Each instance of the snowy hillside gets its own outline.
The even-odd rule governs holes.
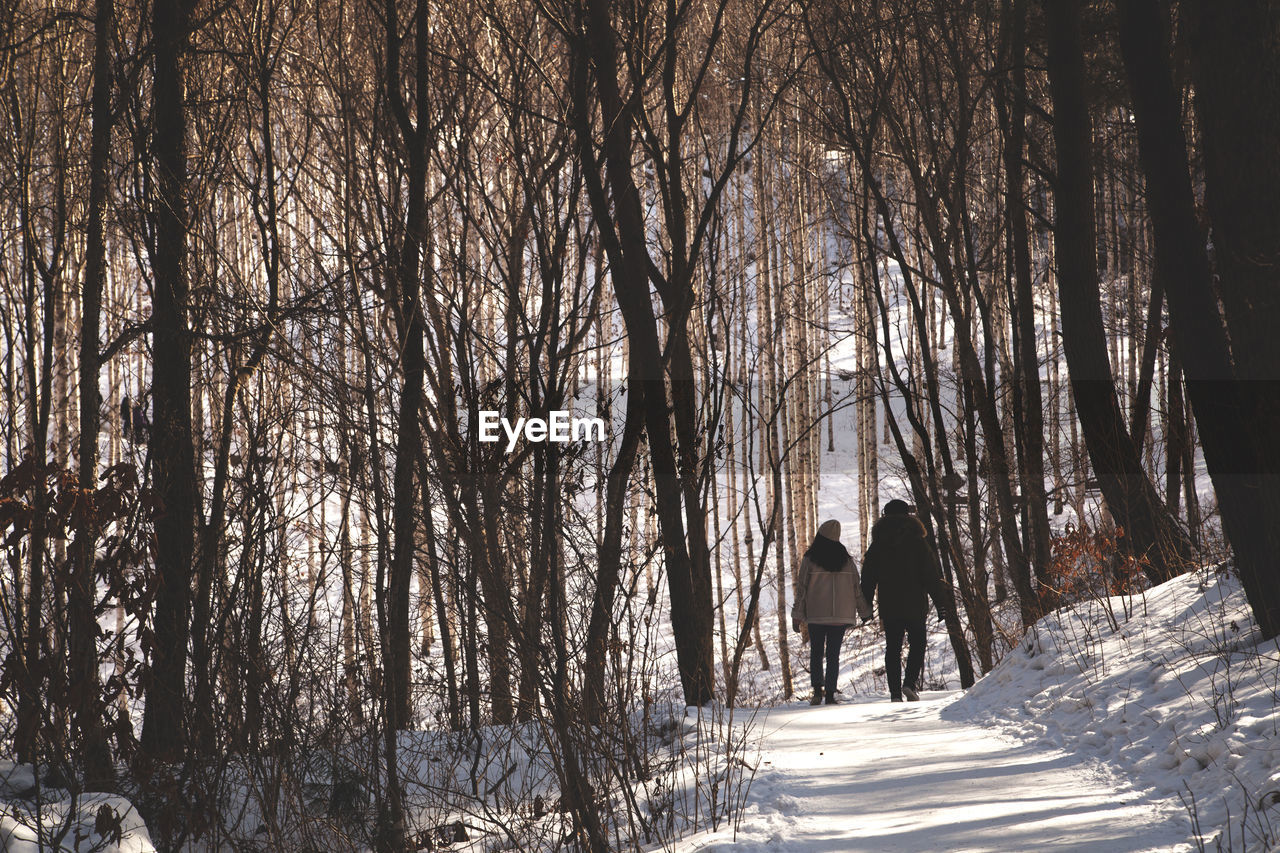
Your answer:
[[[1196,820],[1209,848],[1273,850],[1280,840],[1280,641],[1260,642],[1239,584],[1232,576],[1210,570],[1183,575],[1133,598],[1110,598],[1046,616],[1001,665],[948,710],[946,717],[998,726],[1023,738],[1089,756],[1124,775],[1136,796],[1185,805],[1184,814]]]
[[[997,668],[967,693],[928,693],[920,704],[892,704],[854,684],[844,688],[850,703],[835,707],[779,706],[761,723],[765,734],[750,800],[738,827],[687,839],[678,850],[1115,850],[1194,850],[1271,851],[1280,845],[1280,644],[1259,642],[1238,583],[1228,575],[1205,570],[1188,574],[1136,596],[1086,602],[1045,617]]]

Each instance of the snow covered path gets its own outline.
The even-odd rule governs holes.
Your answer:
[[[1060,750],[1021,743],[982,728],[944,720],[939,713],[955,696],[938,692],[917,703],[855,701],[837,706],[774,708],[760,721],[764,734],[760,764],[736,842],[731,829],[692,837],[676,847],[684,853],[695,851],[1023,851],[1038,850],[1139,851],[1188,849],[1185,816],[1181,820],[1102,776],[1098,769]]]

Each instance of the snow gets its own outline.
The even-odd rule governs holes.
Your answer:
[[[1139,795],[1179,805],[1188,823],[1194,818],[1210,847],[1220,841],[1229,849],[1280,850],[1280,641],[1261,642],[1237,578],[1224,571],[1211,569],[1188,573],[1138,595],[1092,600],[1046,617],[1000,665],[951,708],[951,717],[999,727],[1023,739],[1072,750],[1124,775]]]
[[[1276,851],[1280,843],[1280,644],[1259,641],[1237,580],[1225,572],[1208,570],[1189,573],[1138,595],[1087,601],[1046,616],[999,665],[967,692],[930,692],[921,703],[891,703],[861,682],[841,683],[851,701],[834,707],[780,706],[764,713],[760,763],[737,826],[691,836],[675,847],[679,851],[1023,851],[1027,850],[1170,851],[1209,849]]]
[[[4,760],[0,764],[0,797],[23,796],[28,791],[36,787],[36,779],[34,769],[31,765]]]
[[[858,702],[830,707],[773,710],[765,721],[767,744],[736,843],[731,829],[691,839],[679,851],[758,850],[815,851],[892,850],[896,851],[1061,850],[1123,851],[1164,849],[1152,843],[1153,806],[1117,795],[1116,786],[1097,776],[1089,766],[1062,750],[1038,748],[972,725],[943,720],[941,713],[954,699],[954,693],[932,693],[918,703]]]
[[[137,853],[156,853],[141,816],[125,798],[105,793],[85,793],[76,798],[67,797],[53,802],[43,802],[38,806],[18,801],[0,802],[0,846],[9,853]]]

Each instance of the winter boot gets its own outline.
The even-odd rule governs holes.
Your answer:
[[[890,697],[892,702],[898,703],[903,701],[903,697],[900,695],[894,695]]]
[[[823,692],[821,688],[815,688],[814,692],[809,702],[811,706],[821,705],[823,701]]]
[[[827,693],[825,696],[825,705],[834,705],[839,703],[834,694],[832,693]]]
[[[907,700],[914,702],[920,701],[920,697],[917,691],[912,686],[904,686],[902,691]]]

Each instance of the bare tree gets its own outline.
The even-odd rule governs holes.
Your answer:
[[[1237,566],[1252,608],[1266,638],[1280,634],[1280,584],[1276,583],[1274,556],[1280,544],[1273,520],[1280,505],[1280,464],[1273,432],[1280,419],[1275,383],[1280,374],[1280,355],[1274,330],[1280,307],[1276,301],[1276,259],[1280,251],[1275,212],[1280,173],[1270,151],[1280,119],[1274,99],[1267,95],[1280,73],[1273,43],[1280,21],[1273,5],[1257,2],[1240,3],[1225,11],[1198,1],[1188,7],[1197,91],[1196,106],[1202,132],[1207,202],[1225,320],[1232,347],[1235,382],[1223,384],[1220,336],[1214,330],[1201,364],[1193,365],[1191,352],[1183,354],[1197,420],[1208,402],[1211,414],[1201,425],[1207,454],[1212,453],[1215,488],[1221,476],[1227,494],[1220,491],[1228,534],[1237,553]],[[1169,124],[1163,75],[1157,67],[1147,71],[1153,102],[1143,120],[1153,135]],[[1223,424],[1236,419],[1235,405],[1253,441],[1229,447],[1232,435]],[[1218,312],[1193,318],[1177,308],[1173,327],[1183,341],[1179,323],[1208,323]],[[1181,161],[1167,165],[1178,173],[1169,175],[1168,191],[1182,194]],[[1204,300],[1203,287],[1189,280],[1190,296]],[[1135,108],[1142,80],[1135,65]],[[1157,159],[1157,152],[1144,149],[1144,158]],[[1202,266],[1188,271],[1203,280]],[[1185,206],[1180,204],[1169,212],[1170,220]],[[1130,9],[1125,14],[1138,15],[1142,7]],[[1251,447],[1257,461],[1245,457]]]
[[[1134,442],[1124,424],[1108,360],[1099,304],[1092,205],[1093,173],[1090,154],[1091,120],[1085,98],[1084,65],[1079,2],[1046,3],[1050,79],[1054,108],[1054,137],[1058,162],[1055,237],[1064,344],[1073,395],[1093,467],[1099,479],[1107,505],[1124,529],[1127,549],[1146,561],[1146,571],[1153,580],[1164,580],[1180,572],[1190,556],[1190,543],[1171,517],[1143,468]]]

